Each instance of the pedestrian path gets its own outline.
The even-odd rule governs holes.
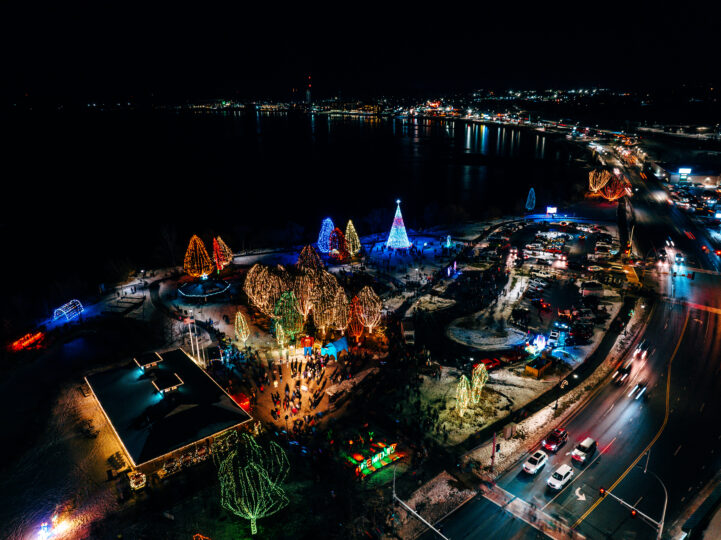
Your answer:
[[[517,497],[496,485],[483,484],[479,492],[487,499],[546,535],[547,537],[559,540],[566,540],[570,539],[585,540],[585,537],[564,523],[540,510],[533,505]]]

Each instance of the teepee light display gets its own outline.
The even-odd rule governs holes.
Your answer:
[[[351,220],[349,220],[346,227],[345,233],[345,237],[347,250],[350,256],[353,257],[358,254],[361,248],[361,244],[357,233],[353,224]]]
[[[408,238],[400,208],[400,199],[396,200],[397,207],[391,230],[386,244],[387,248],[400,249],[407,249],[411,247],[411,244]]]
[[[318,249],[321,253],[327,254],[330,250],[330,236],[335,227],[332,219],[328,217],[322,222],[321,231],[320,231],[317,243]]]
[[[213,269],[213,264],[202,241],[197,235],[193,235],[190,240],[184,259],[184,268],[187,274],[193,277],[204,277],[211,273]]]

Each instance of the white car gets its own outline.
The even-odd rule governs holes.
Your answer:
[[[548,455],[544,452],[538,449],[523,465],[523,470],[529,474],[534,475],[543,467],[547,464],[548,460]]]
[[[565,464],[559,467],[549,478],[547,482],[548,487],[555,490],[561,490],[571,479],[573,475],[573,469],[569,465]]]

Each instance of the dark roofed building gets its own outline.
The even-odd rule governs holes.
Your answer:
[[[250,416],[238,406],[222,388],[218,385],[180,348],[154,357],[155,353],[140,356],[126,366],[85,377],[133,464],[137,466],[157,459],[187,446],[204,441],[229,429],[251,420]]]

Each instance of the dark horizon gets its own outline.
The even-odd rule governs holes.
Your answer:
[[[717,78],[712,60],[718,53],[710,15],[705,10],[654,13],[603,5],[604,11],[591,16],[563,11],[527,13],[483,13],[473,15],[450,9],[436,18],[428,14],[393,13],[369,8],[367,16],[334,10],[316,13],[272,13],[256,8],[163,9],[158,6],[120,9],[89,4],[75,7],[10,5],[3,8],[2,48],[8,52],[2,94],[4,101],[32,100],[65,102],[125,100],[161,102],[222,98],[290,100],[294,86],[302,92],[305,76],[312,74],[314,94],[319,97],[344,96],[423,96],[468,91],[480,88],[508,89],[605,87],[624,90],[679,87],[683,85],[710,84]]]

